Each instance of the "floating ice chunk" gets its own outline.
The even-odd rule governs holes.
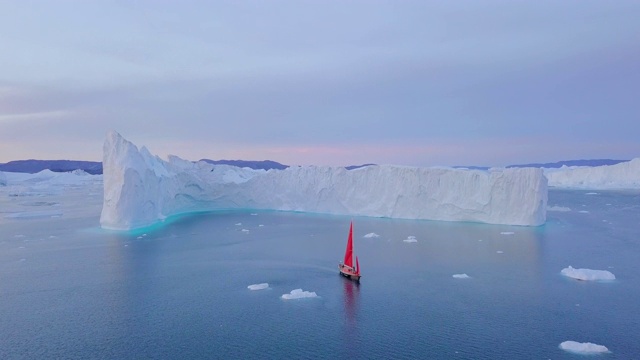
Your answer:
[[[260,227],[261,227],[265,226],[262,224],[257,225]]]
[[[557,205],[555,206],[547,207],[547,211],[564,212],[568,212],[572,210],[568,207],[558,206]]]
[[[379,237],[379,235],[375,233],[371,232],[373,233],[369,233],[363,236],[363,238],[375,238]]]
[[[250,290],[261,290],[266,289],[270,286],[269,285],[268,283],[261,283],[257,284],[249,285],[248,288]]]
[[[504,235],[513,235],[516,233],[514,232],[502,232],[499,234]]]
[[[589,193],[585,193],[585,195],[599,195],[599,193],[595,192],[587,192]]]
[[[250,215],[255,216],[259,215],[256,213],[251,213]]]
[[[247,233],[250,231],[247,229],[243,229],[240,231]]]
[[[589,211],[585,210],[580,210],[579,213],[589,213]]]
[[[316,293],[314,292],[304,291],[300,288],[292,290],[289,294],[283,294],[281,297],[286,300],[296,299],[307,298],[313,298],[318,297]]]
[[[17,234],[19,235],[14,235],[15,238],[22,238],[26,237],[26,236],[22,234]]]
[[[607,270],[578,269],[576,269],[570,266],[560,271],[562,275],[573,278],[579,280],[589,281],[610,280],[615,280],[615,275]]]
[[[608,348],[602,345],[595,344],[590,342],[582,343],[574,341],[563,341],[559,346],[560,349],[570,352],[584,355],[605,353],[609,352]]]
[[[465,273],[461,274],[456,274],[452,275],[453,278],[460,279],[467,279],[471,277],[469,276]]]
[[[408,238],[403,240],[404,242],[409,243],[415,243],[417,242],[417,238],[416,240],[415,236],[408,236]]]
[[[497,251],[496,252],[496,253],[501,254],[505,252],[499,250]]]
[[[241,223],[236,223],[235,225],[237,226],[241,226],[243,224]]]

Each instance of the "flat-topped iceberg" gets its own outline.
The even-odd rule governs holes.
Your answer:
[[[620,163],[613,165],[609,165],[590,167],[568,167],[564,166],[558,169],[545,169],[545,175],[549,181],[549,186],[563,188],[590,189],[629,189],[640,188],[640,158],[636,158],[630,161]]]
[[[578,280],[589,281],[600,281],[615,280],[615,275],[609,271],[603,270],[581,269],[577,269],[570,266],[561,270],[561,274],[565,276],[573,278]]]
[[[171,155],[167,161],[154,156],[143,146],[140,150],[115,132],[109,132],[104,145],[104,202],[100,221],[104,228],[125,230],[147,226],[172,215],[187,212],[226,209],[264,209],[392,218],[479,222],[497,224],[536,226],[546,222],[547,182],[541,169],[529,168],[495,169],[488,171],[441,168],[423,168],[387,165],[362,167],[354,170],[337,167],[304,166],[268,171],[199,162],[193,163]]]
[[[306,298],[314,298],[319,296],[314,292],[307,291],[303,291],[300,287],[299,289],[295,289],[290,292],[290,293],[282,295],[281,298],[287,300],[292,300]]]
[[[570,352],[578,354],[587,355],[605,353],[609,352],[608,348],[602,345],[595,344],[590,342],[582,343],[574,341],[563,341],[559,346],[560,349]]]
[[[267,283],[261,283],[257,284],[253,284],[248,286],[248,289],[253,291],[258,290],[263,290],[269,288],[269,284]]]

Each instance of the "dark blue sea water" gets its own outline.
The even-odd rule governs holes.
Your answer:
[[[69,188],[58,192],[27,196],[11,196],[0,191],[0,359],[172,359],[326,359],[339,357],[356,359],[582,359],[557,347],[566,339],[606,345],[611,352],[596,357],[606,359],[640,359],[640,193],[636,191],[549,191],[549,206],[570,207],[571,211],[549,211],[546,225],[536,228],[475,224],[354,217],[355,248],[364,275],[359,286],[338,276],[337,263],[342,259],[351,218],[304,213],[249,211],[207,213],[178,218],[158,227],[131,234],[107,232],[98,228],[101,194],[95,189]],[[618,279],[611,282],[581,282],[561,276],[559,271],[568,266],[612,271]],[[297,288],[318,293],[318,298],[283,300],[280,296]],[[247,285],[269,282],[267,290],[249,291]],[[458,280],[451,275],[465,273],[471,278]],[[412,235],[416,243],[403,242]],[[380,237],[363,238],[370,232]]]

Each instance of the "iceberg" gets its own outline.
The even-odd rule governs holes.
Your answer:
[[[590,342],[582,343],[574,341],[563,341],[559,346],[559,348],[566,351],[585,355],[594,354],[605,353],[609,352],[608,348],[602,345],[595,344]]]
[[[267,283],[261,283],[257,284],[249,285],[248,288],[250,290],[254,290],[252,291],[259,290],[263,290],[269,288],[269,284]]]
[[[578,280],[589,281],[615,280],[615,275],[609,271],[603,270],[581,269],[576,269],[570,266],[561,270],[561,274],[565,276],[573,278]]]
[[[103,165],[104,197],[100,222],[104,229],[127,230],[148,226],[173,215],[187,212],[232,209],[253,209],[310,212],[339,215],[477,222],[496,224],[535,226],[541,225],[546,221],[547,181],[542,170],[535,168],[492,169],[488,171],[445,168],[424,168],[388,165],[378,165],[349,170],[342,167],[295,166],[282,170],[256,170],[225,165],[214,165],[203,162],[194,163],[171,155],[166,161],[154,156],[145,147],[139,148],[112,130],[107,135],[104,145]]]
[[[636,158],[630,161],[620,163],[613,165],[607,165],[591,167],[586,166],[572,167],[564,166],[558,169],[543,169],[548,180],[548,185],[551,187],[581,189],[603,190],[612,189],[635,189],[640,188],[640,158]]]
[[[304,291],[301,288],[292,290],[289,294],[283,294],[280,298],[287,300],[306,298],[313,298],[318,297],[316,293],[314,292]]]
[[[465,273],[461,273],[463,274],[456,274],[452,275],[453,278],[460,279],[467,279],[472,278]]]

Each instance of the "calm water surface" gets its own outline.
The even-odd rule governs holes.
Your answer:
[[[603,344],[612,351],[597,358],[616,359],[639,359],[640,300],[640,192],[550,191],[548,205],[566,207],[572,210],[548,212],[548,224],[537,228],[354,217],[355,247],[364,276],[359,286],[338,276],[337,264],[343,255],[350,218],[335,216],[284,212],[244,211],[207,213],[178,218],[160,227],[127,234],[102,231],[98,226],[101,198],[100,184],[24,196],[10,196],[8,190],[0,190],[0,359],[74,358],[81,359],[287,358],[318,359],[342,357],[361,359],[577,359],[583,357],[560,350],[557,345],[566,340]],[[568,266],[612,271],[618,279],[607,283],[581,282],[560,276],[560,270]],[[318,298],[283,300],[280,296],[297,288],[318,293]],[[267,290],[249,291],[247,285],[269,282]],[[458,280],[451,275],[465,273],[471,278]],[[418,242],[404,242],[412,235]],[[379,237],[364,238],[370,232]]]

